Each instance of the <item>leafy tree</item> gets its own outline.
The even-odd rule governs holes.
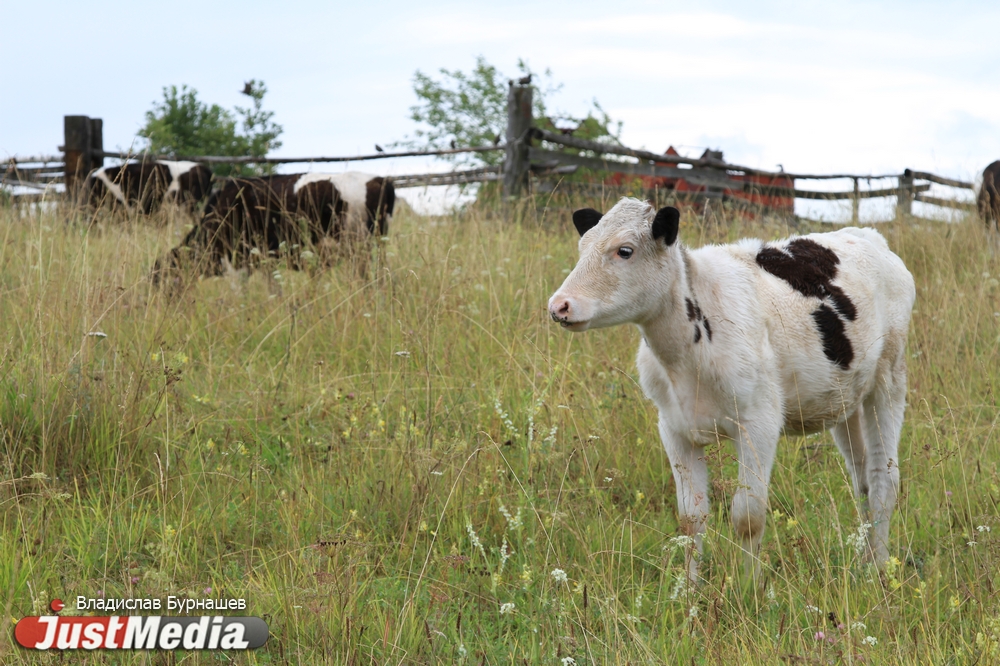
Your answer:
[[[437,79],[418,70],[414,75],[414,92],[420,101],[410,109],[410,118],[420,125],[412,137],[394,145],[416,149],[443,150],[453,145],[466,147],[490,145],[498,139],[503,142],[507,124],[508,77],[480,56],[471,72],[441,68]],[[561,85],[553,84],[551,71],[547,69],[542,77],[534,73],[522,59],[518,61],[519,78],[530,76],[533,83],[533,122],[536,127],[553,131],[563,131],[579,138],[617,142],[622,123],[615,123],[595,100],[584,118],[564,114],[549,114],[546,98],[561,89]],[[502,151],[479,153],[461,153],[442,157],[459,163],[493,165],[502,164],[504,157]]]
[[[272,120],[274,112],[262,110],[263,99],[267,91],[265,83],[251,80],[242,91],[252,99],[252,105],[248,108],[237,106],[232,112],[216,104],[208,105],[198,99],[196,90],[185,85],[164,87],[162,101],[154,103],[153,109],[146,112],[146,124],[137,134],[148,141],[150,152],[167,157],[208,156],[239,156],[264,157],[268,152],[281,146],[278,139],[284,129]],[[213,165],[213,171],[219,175],[258,175],[273,171],[272,165]]]

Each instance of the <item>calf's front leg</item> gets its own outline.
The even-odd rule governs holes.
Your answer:
[[[676,486],[678,519],[683,533],[693,539],[693,543],[685,548],[685,559],[688,582],[693,585],[698,582],[698,558],[702,551],[705,528],[709,506],[707,466],[702,448],[693,444],[689,439],[673,431],[661,416],[659,423],[660,435],[669,460]]]
[[[738,486],[733,498],[731,513],[731,521],[745,555],[745,573],[749,578],[756,579],[760,570],[759,549],[764,532],[767,514],[769,479],[775,457],[778,439],[780,435],[780,420],[763,418],[755,421],[745,421],[738,424],[738,432],[735,443],[738,460]]]

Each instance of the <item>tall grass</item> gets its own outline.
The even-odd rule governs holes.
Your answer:
[[[0,612],[0,661],[10,664],[60,661],[60,655],[28,653],[13,645],[11,622],[44,609],[52,598],[99,597],[242,597],[272,628],[266,647],[234,658],[246,663],[664,663],[994,663],[1000,660],[1000,559],[998,401],[1000,374],[1000,264],[990,259],[978,224],[886,223],[879,227],[915,275],[919,295],[910,340],[910,394],[901,447],[902,491],[892,530],[893,559],[884,577],[863,566],[852,544],[860,523],[842,460],[828,435],[782,439],[773,477],[770,518],[762,552],[766,582],[756,594],[739,583],[741,558],[726,517],[735,477],[732,450],[709,447],[713,481],[703,587],[685,588],[671,474],[656,433],[656,414],[636,383],[634,330],[623,327],[569,336],[547,320],[544,303],[575,261],[576,239],[565,210],[525,204],[519,208],[476,207],[449,217],[423,218],[401,211],[367,282],[345,265],[312,275],[286,270],[279,261],[255,276],[205,279],[173,299],[152,290],[146,275],[156,257],[175,243],[190,220],[167,213],[151,221],[98,216],[67,221],[67,213],[0,211]],[[683,219],[681,237],[692,246],[750,235],[777,238],[790,232],[779,223],[722,216]],[[91,662],[164,663],[163,655],[98,653],[74,656]],[[192,653],[177,660],[216,661],[211,653]]]

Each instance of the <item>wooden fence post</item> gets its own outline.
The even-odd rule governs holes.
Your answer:
[[[858,224],[859,220],[859,179],[855,177],[853,180],[853,191],[854,195],[852,201],[852,223]]]
[[[104,163],[103,148],[103,120],[99,118],[90,118],[91,134],[90,148],[92,152],[90,156],[90,169],[96,169],[102,167]]]
[[[897,211],[897,217],[912,215],[912,204],[914,200],[915,193],[913,188],[914,184],[914,179],[910,169],[905,169],[903,175],[898,178]]]
[[[81,185],[91,169],[92,127],[91,119],[87,116],[64,116],[64,144],[62,148],[64,153],[65,169],[64,173],[67,196],[69,200],[74,201],[78,198]]]
[[[531,86],[511,83],[509,87],[507,108],[508,112],[508,123],[506,133],[506,150],[503,177],[503,192],[506,197],[520,196],[529,184],[529,171],[530,167],[528,138],[527,133],[532,125],[532,102],[533,90]]]

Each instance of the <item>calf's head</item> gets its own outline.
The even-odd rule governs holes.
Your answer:
[[[581,236],[579,243],[580,258],[576,266],[549,301],[548,308],[551,317],[565,328],[575,332],[625,323],[642,323],[653,316],[663,303],[664,289],[675,277],[681,262],[679,246],[676,242],[679,223],[679,211],[668,206],[656,211],[646,202],[631,198],[624,198],[604,215],[593,209],[576,210],[573,215],[574,224]]]

